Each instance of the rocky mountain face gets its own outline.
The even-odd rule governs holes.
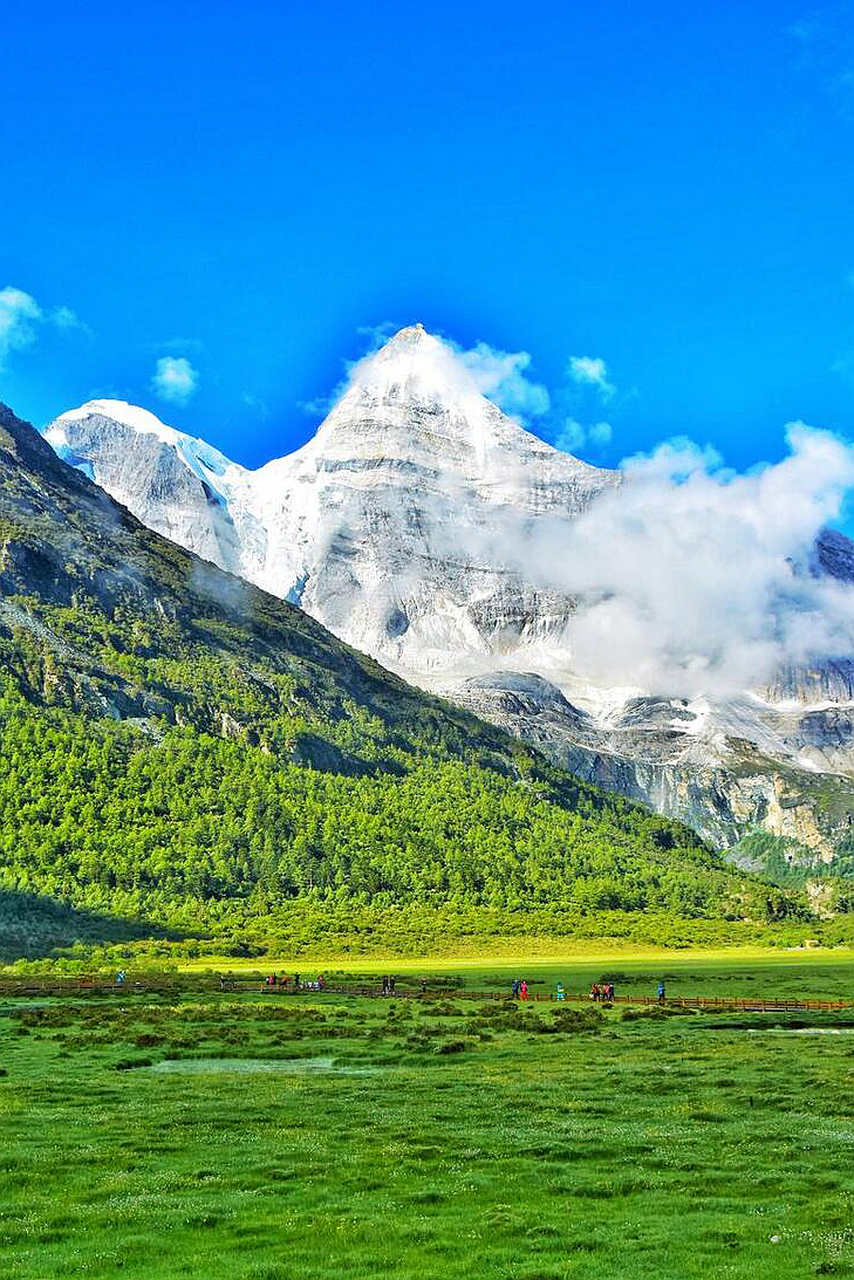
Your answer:
[[[679,699],[631,698],[599,716],[572,704],[557,687],[532,674],[498,673],[492,676],[471,678],[453,690],[455,701],[524,737],[581,778],[651,805],[656,811],[680,818],[718,847],[735,847],[744,835],[758,829],[776,838],[787,861],[800,865],[806,873],[821,875],[830,870],[838,852],[847,848],[854,808],[854,780],[851,773],[853,729],[851,710],[844,707],[809,708],[788,702],[775,707],[748,696],[719,707]]]
[[[621,474],[593,467],[542,442],[484,398],[441,342],[417,326],[404,329],[354,371],[349,386],[308,445],[253,472],[133,406],[114,401],[93,401],[56,419],[44,434],[61,456],[80,468],[154,530],[301,608],[338,636],[413,681],[534,743],[580,776],[687,822],[708,839],[729,847],[757,828],[784,842],[786,857],[821,870],[847,848],[854,816],[854,661],[846,655],[821,656],[813,664],[780,670],[766,686],[723,701],[643,696],[627,670],[624,688],[602,688],[573,670],[572,625],[579,602],[548,569],[563,530],[602,495],[622,484]],[[829,530],[817,541],[807,572],[854,584],[854,544]],[[519,547],[539,550],[522,559]]]

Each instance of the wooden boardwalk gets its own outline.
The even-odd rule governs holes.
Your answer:
[[[726,997],[678,996],[667,997],[664,1003],[669,1006],[692,1008],[751,1011],[756,1012],[821,1011],[835,1011],[854,1007],[853,1001],[790,1000],[756,997],[752,998]],[[611,1001],[600,1001],[599,1004],[623,1004],[649,1006],[661,1003],[656,996],[618,995]],[[593,1003],[588,993],[566,993],[564,998],[571,1001]],[[556,1001],[555,995],[534,995],[534,1001]]]
[[[759,1012],[837,1011],[854,1007],[854,1001],[788,1000],[769,998],[714,997],[669,995],[664,1002],[665,1006],[716,1010],[733,1010]],[[588,992],[564,992],[563,1001],[559,1001],[555,993],[530,993],[527,1002],[512,997],[509,992],[460,991],[450,992],[404,992],[395,992],[394,998],[414,996],[429,1001],[449,999],[455,1000],[466,999],[484,1001],[512,1001],[516,1003],[552,1003],[571,1002],[598,1005],[603,1008],[614,1005],[653,1006],[662,1003],[656,995],[617,995],[611,1000],[593,1001]],[[340,994],[366,996],[382,996],[376,987],[344,988],[329,988]]]
[[[254,992],[267,994],[272,998],[307,998],[321,993],[302,987],[298,992],[291,986],[268,986],[263,975],[229,978],[221,988],[219,977],[209,974],[142,974],[137,977],[129,974],[123,983],[100,976],[59,977],[55,976],[0,979],[0,997],[125,996],[136,994],[166,995],[199,994],[219,991],[232,994]],[[673,994],[666,997],[666,1006],[713,1011],[780,1012],[831,1012],[854,1008],[854,1000],[801,1000],[766,997],[688,996]],[[364,998],[411,999],[432,1003],[449,1000],[490,1001],[509,1001],[513,998],[508,991],[496,991],[420,988],[400,983],[393,996],[384,996],[378,981],[374,984],[338,984],[325,986],[324,993]],[[618,994],[611,1000],[592,1001],[588,992],[565,991],[563,1002],[601,1005],[653,1006],[660,1003],[656,995]],[[556,993],[531,991],[527,1004],[558,1003]]]

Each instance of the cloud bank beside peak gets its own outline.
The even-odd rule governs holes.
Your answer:
[[[816,535],[838,516],[854,483],[854,447],[832,433],[797,422],[786,428],[788,454],[783,460],[740,475],[724,468],[715,452],[684,439],[665,442],[649,454],[624,461],[625,483],[601,495],[581,517],[543,535],[527,550],[539,579],[579,597],[580,607],[568,637],[574,667],[600,682],[635,685],[656,694],[726,696],[764,684],[784,665],[809,663],[818,656],[854,655],[854,588],[809,572]]]

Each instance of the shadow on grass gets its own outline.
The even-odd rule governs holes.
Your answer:
[[[134,920],[70,906],[48,897],[0,887],[0,962],[9,962],[18,959],[37,959],[46,957],[56,948],[69,946],[76,942],[92,944],[125,942],[142,939],[181,940],[186,934],[143,920]]]

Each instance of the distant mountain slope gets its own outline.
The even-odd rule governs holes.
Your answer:
[[[728,868],[684,827],[578,782],[499,730],[414,689],[338,641],[301,611],[225,574],[148,530],[85,477],[62,462],[32,429],[3,408],[0,412],[0,749],[0,884],[14,893],[49,894],[79,908],[170,923],[202,920],[225,928],[236,906],[260,914],[304,896],[371,903],[460,903],[525,907],[563,903],[588,911],[604,907],[763,918],[799,908],[760,882]]]
[[[728,698],[646,696],[628,660],[619,687],[604,687],[583,676],[573,662],[573,625],[583,601],[556,585],[564,580],[556,565],[576,517],[622,482],[621,474],[589,466],[532,436],[476,391],[442,342],[416,325],[402,330],[354,371],[349,385],[312,440],[296,453],[250,472],[132,405],[97,400],[61,416],[45,432],[62,456],[82,467],[150,527],[281,597],[294,601],[337,635],[415,682],[528,740],[579,775],[688,823],[714,844],[732,845],[757,828],[788,844],[791,856],[809,874],[846,867],[854,820],[854,663],[849,654],[818,654],[812,663],[778,670],[765,686]],[[854,583],[854,545],[839,532],[824,531],[809,564],[792,570]],[[530,674],[541,683],[521,701],[518,683]]]

